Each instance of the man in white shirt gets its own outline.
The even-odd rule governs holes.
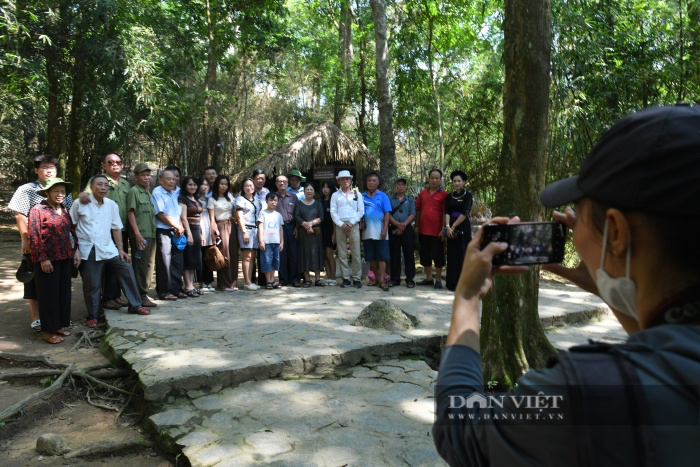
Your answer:
[[[76,226],[76,231],[81,257],[84,258],[81,268],[84,298],[88,312],[88,318],[85,325],[93,328],[97,326],[99,315],[101,288],[105,267],[114,274],[128,301],[130,314],[149,315],[150,311],[142,307],[136,279],[130,263],[130,258],[123,248],[121,231],[123,227],[117,203],[106,198],[110,185],[105,175],[96,175],[91,179],[90,186],[92,193],[88,204],[74,203],[70,211],[71,217]]]
[[[338,258],[343,279],[341,287],[346,288],[351,286],[350,279],[352,276],[353,284],[357,289],[361,288],[361,266],[360,233],[359,223],[364,215],[364,206],[363,199],[356,189],[352,189],[352,176],[348,170],[343,170],[338,173],[337,179],[340,187],[338,191],[332,195],[330,205],[331,217],[335,225]],[[346,246],[349,240],[352,259],[352,271],[348,263]]]

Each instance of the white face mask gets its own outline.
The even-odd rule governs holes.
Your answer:
[[[630,277],[631,247],[631,241],[628,233],[628,243],[626,257],[626,277],[612,278],[604,271],[604,265],[607,242],[608,223],[607,218],[604,226],[603,247],[600,267],[596,272],[596,284],[601,298],[612,308],[626,315],[637,318],[636,290],[636,286]]]

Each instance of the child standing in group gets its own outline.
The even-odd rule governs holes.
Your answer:
[[[266,195],[267,208],[261,211],[257,219],[258,227],[258,232],[259,248],[261,252],[261,272],[265,274],[266,282],[266,289],[273,289],[282,287],[279,283],[274,283],[274,276],[279,268],[279,253],[283,250],[284,244],[283,227],[283,219],[280,213],[275,210],[278,201],[276,193],[270,193]]]

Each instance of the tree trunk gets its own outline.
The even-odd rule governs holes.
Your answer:
[[[430,73],[431,85],[436,112],[439,148],[437,164],[443,171],[445,167],[444,162],[444,148],[443,127],[440,102],[437,89],[437,79],[433,67],[433,48],[434,26],[435,17],[428,11],[429,19],[428,59],[429,73]]]
[[[523,221],[536,220],[541,216],[541,206],[538,200],[538,194],[544,186],[550,79],[550,25],[551,13],[549,1],[533,0],[506,0],[504,24],[504,62],[505,68],[504,99],[504,132],[494,213],[501,216],[519,215]],[[492,289],[484,301],[482,320],[481,347],[485,378],[498,381],[501,387],[510,387],[529,366],[542,366],[554,351],[541,326],[538,313],[539,268],[533,267],[528,273],[514,276],[496,276]]]
[[[352,42],[352,14],[350,0],[343,0],[341,3],[340,20],[338,24],[339,36],[339,60],[341,67],[340,77],[336,85],[334,112],[334,123],[340,130],[346,114],[348,104],[350,101],[350,94],[352,75],[353,45]]]
[[[81,140],[82,126],[81,111],[84,95],[85,70],[83,68],[82,54],[80,48],[76,46],[74,57],[74,61],[72,81],[73,82],[72,89],[71,106],[69,120],[66,174],[66,180],[74,184],[74,195],[82,190],[82,182],[81,178],[83,161]]]
[[[198,170],[210,164],[212,153],[211,151],[210,124],[210,113],[211,101],[210,92],[214,87],[216,83],[216,72],[217,62],[214,45],[214,23],[212,19],[210,0],[206,0],[205,4],[206,12],[206,19],[208,31],[208,60],[207,69],[204,86],[204,93],[205,97],[203,118],[202,123],[202,150]],[[215,152],[214,160],[211,161],[212,165],[217,166],[218,162]]]
[[[391,98],[388,67],[389,63],[387,32],[387,17],[385,0],[370,0],[372,10],[375,29],[376,61],[376,74],[379,117],[380,141],[380,170],[386,186],[390,186],[397,177],[397,171],[395,151],[395,144],[393,134],[393,106]]]
[[[359,13],[360,9],[359,0],[357,0],[357,6],[356,10],[358,14],[357,18],[358,30],[360,38],[360,60],[358,73],[360,81],[360,111],[358,117],[358,128],[362,141],[365,146],[368,146],[368,137],[365,125],[365,121],[367,114],[366,106],[367,104],[367,86],[365,73],[366,65],[366,58],[367,42],[364,33],[364,25],[361,17]]]
[[[45,45],[44,50],[48,94],[47,99],[47,146],[45,152],[58,158],[61,154],[61,150],[62,146],[61,142],[60,119],[61,114],[60,93],[60,82],[61,70],[60,47],[57,41],[60,39],[54,39],[54,43]],[[53,33],[53,25],[60,16],[60,8],[52,15],[47,15],[46,25],[47,31],[55,37],[61,35]]]

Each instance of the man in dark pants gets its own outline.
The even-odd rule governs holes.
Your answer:
[[[150,191],[151,170],[145,163],[138,163],[133,171],[136,184],[127,194],[127,216],[129,224],[129,240],[131,244],[132,262],[142,301],[143,307],[153,307],[158,306],[148,297],[147,292],[150,287],[155,264],[155,245],[156,221]]]
[[[115,202],[118,206],[120,219],[123,225],[122,232],[122,244],[124,249],[128,254],[128,242],[127,221],[126,198],[127,194],[130,189],[130,185],[126,179],[122,174],[123,165],[120,156],[114,153],[109,153],[102,158],[102,168],[109,184],[109,190],[107,194],[107,198]],[[116,276],[108,269],[105,273],[103,288],[102,305],[105,308],[115,310],[127,305],[128,303],[120,298],[122,291],[119,286]],[[93,193],[89,184],[79,196],[80,202],[83,204],[90,202],[89,195]]]
[[[124,250],[122,242],[122,227],[118,205],[106,197],[110,187],[106,175],[96,175],[91,179],[90,186],[92,193],[88,203],[74,203],[70,212],[72,220],[76,226],[76,233],[82,259],[81,270],[84,297],[88,315],[85,325],[92,328],[97,326],[99,315],[101,286],[105,270],[110,271],[116,278],[128,301],[129,314],[150,315],[149,311],[142,307],[135,276],[128,255]]]
[[[401,275],[401,256],[403,251],[405,263],[406,286],[410,288],[415,287],[415,261],[414,257],[415,243],[415,235],[412,224],[416,216],[415,202],[413,198],[406,195],[407,183],[405,179],[401,178],[394,183],[395,195],[390,198],[392,211],[391,211],[389,232],[391,267],[391,287],[400,285]]]
[[[170,171],[163,171],[159,177],[160,186],[153,189],[151,198],[156,218],[156,290],[161,300],[175,300],[188,297],[181,289],[184,262],[183,251],[173,245],[173,236],[183,236],[185,231],[181,222],[181,210],[176,192],[176,175]]]
[[[282,216],[284,223],[283,227],[284,243],[284,250],[280,252],[280,263],[279,276],[280,284],[284,286],[291,283],[295,288],[300,286],[297,255],[298,253],[298,248],[295,229],[294,209],[298,200],[296,195],[287,191],[288,181],[287,176],[281,175],[276,178],[276,183],[278,199],[276,209]]]

